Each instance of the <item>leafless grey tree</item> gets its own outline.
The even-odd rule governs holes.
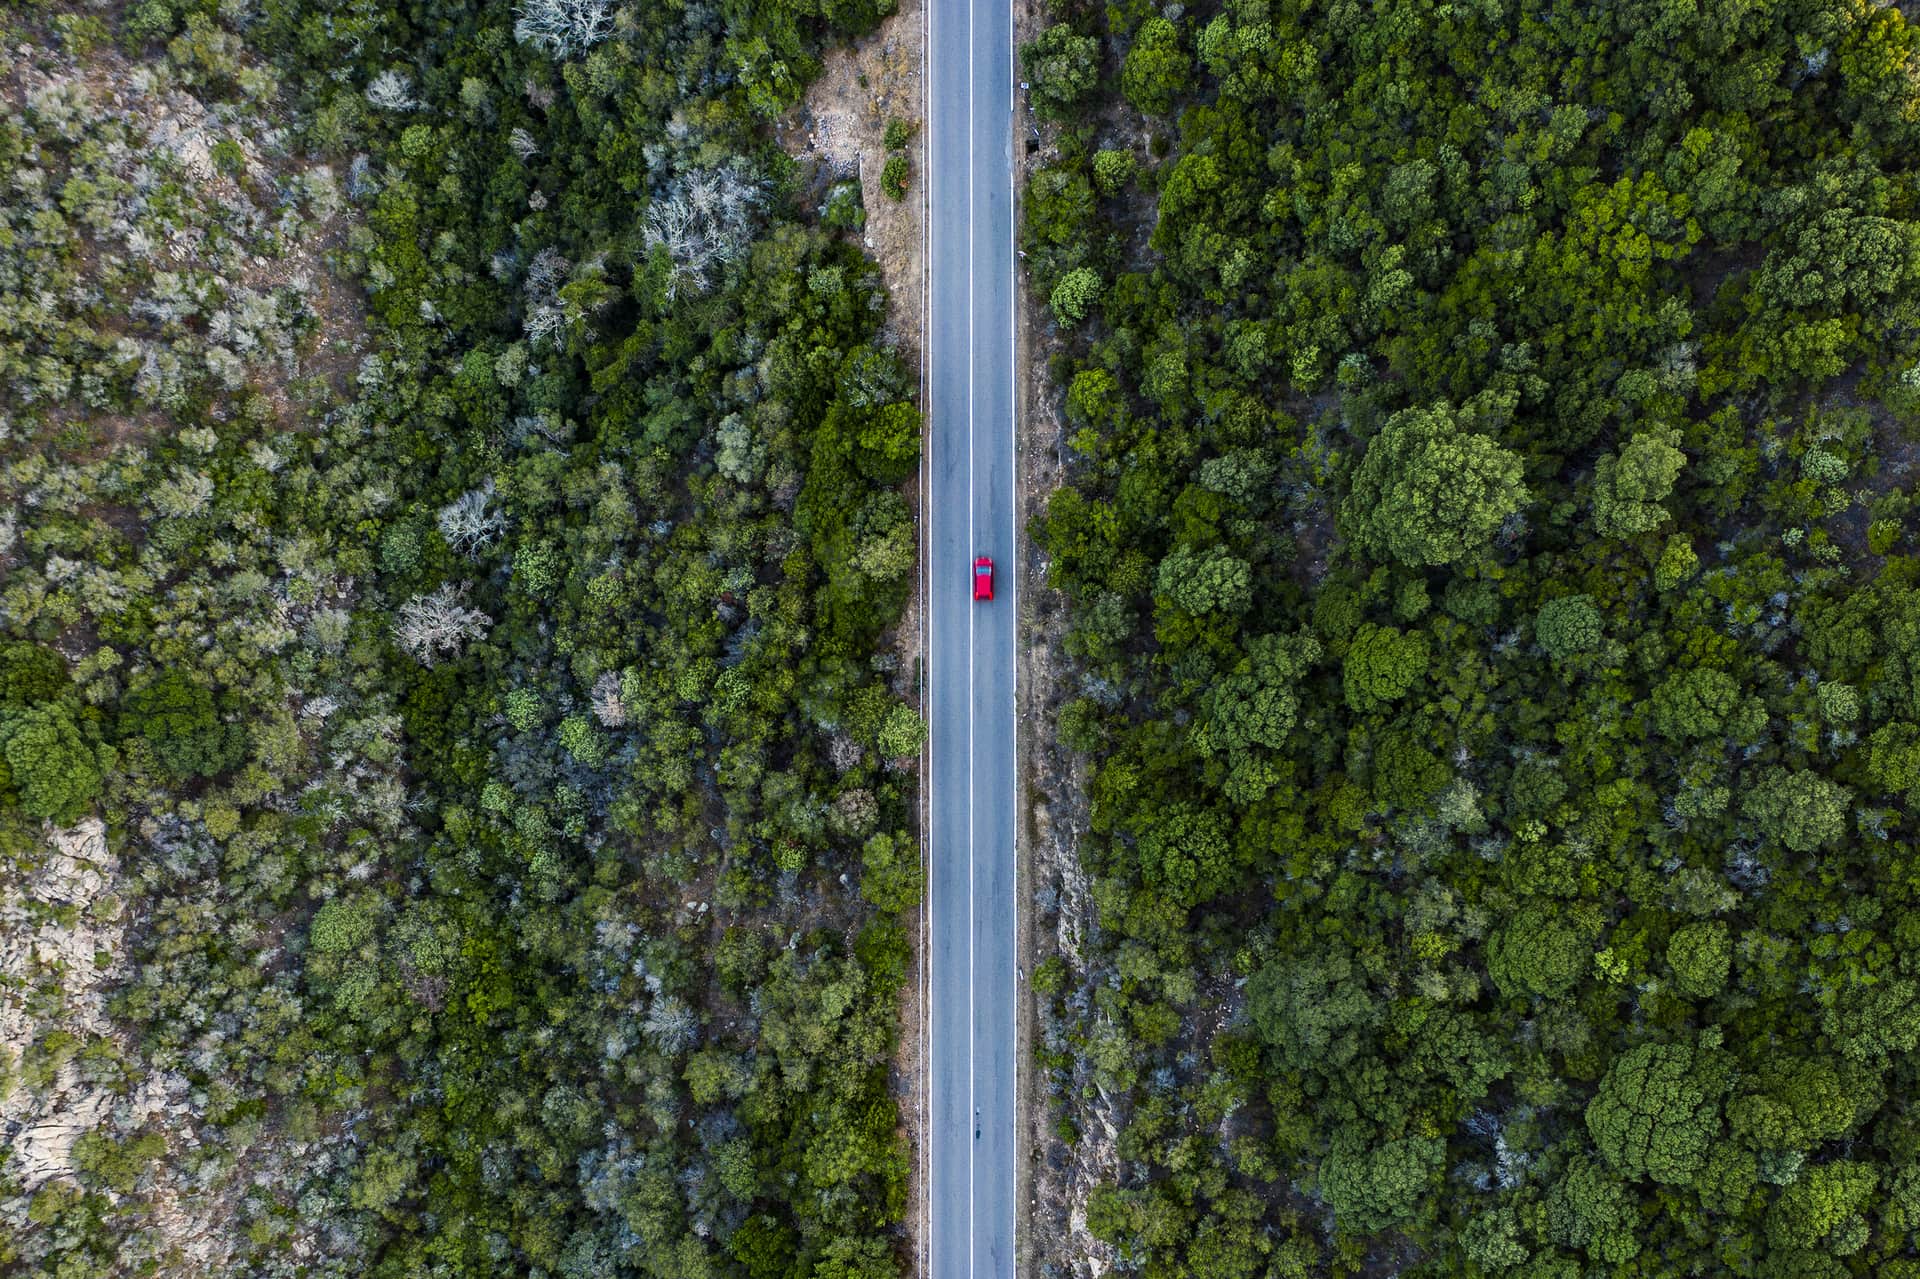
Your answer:
[[[765,200],[760,181],[740,163],[732,163],[682,174],[648,206],[643,242],[650,253],[656,247],[664,247],[674,267],[669,296],[684,287],[697,294],[710,286],[714,270],[737,259],[753,238],[755,214]]]
[[[629,711],[621,694],[619,677],[611,671],[600,674],[592,689],[591,704],[594,715],[603,726],[610,728],[621,728],[627,723]]]
[[[698,1020],[692,1009],[683,1001],[671,995],[662,995],[655,997],[643,1025],[644,1036],[663,1054],[673,1057],[690,1046],[698,1033]]]
[[[493,622],[489,616],[465,605],[466,585],[447,584],[430,594],[415,596],[402,606],[394,626],[395,639],[402,650],[424,665],[433,666],[441,659],[457,655],[468,641],[483,637]]]
[[[524,283],[524,292],[530,301],[543,302],[552,301],[571,273],[572,264],[551,245],[537,253],[529,265]]]
[[[563,308],[557,303],[544,303],[529,310],[524,325],[527,338],[536,344],[563,333],[566,327],[566,318]]]
[[[476,556],[497,541],[506,530],[507,522],[505,515],[493,505],[494,491],[493,481],[489,479],[480,487],[469,491],[438,511],[438,526],[449,547],[466,556]]]
[[[605,39],[612,31],[612,12],[609,0],[526,0],[518,9],[515,29],[515,38],[561,60],[582,52]]]
[[[366,87],[365,96],[370,104],[379,109],[394,111],[412,110],[417,104],[411,93],[411,80],[409,76],[397,70],[390,69],[381,73]]]

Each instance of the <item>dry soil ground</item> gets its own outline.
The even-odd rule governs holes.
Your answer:
[[[787,150],[798,157],[816,159],[836,176],[859,177],[867,218],[862,242],[878,262],[891,299],[886,333],[907,356],[917,374],[923,353],[924,235],[923,26],[924,0],[900,0],[899,8],[868,37],[854,45],[830,51],[806,96],[780,129]],[[907,198],[892,201],[879,188],[885,156],[883,137],[888,120],[897,118],[913,127]]]

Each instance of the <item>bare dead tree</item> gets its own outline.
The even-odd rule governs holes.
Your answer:
[[[493,481],[489,479],[480,487],[466,492],[438,512],[437,524],[449,547],[469,557],[476,556],[497,541],[505,532],[507,524],[506,516],[493,505],[494,491]]]
[[[764,191],[758,179],[737,162],[682,174],[648,206],[643,240],[648,251],[664,247],[675,269],[669,284],[669,296],[675,296],[682,287],[699,294],[709,287],[715,270],[738,259],[752,240],[755,214],[764,202]]]
[[[523,289],[530,302],[541,303],[552,301],[572,271],[572,263],[552,246],[548,246],[537,253],[528,267]]]
[[[402,72],[390,69],[379,74],[367,86],[365,97],[370,104],[381,110],[402,111],[413,109],[417,104],[411,93],[411,78]]]
[[[517,40],[540,50],[557,59],[564,59],[585,51],[606,38],[612,32],[613,20],[609,0],[526,0],[518,9],[514,32]]]
[[[619,677],[612,672],[603,672],[592,687],[591,706],[596,719],[604,726],[610,728],[621,728],[627,723],[629,712],[621,693]]]
[[[489,616],[465,605],[466,585],[445,584],[432,594],[415,596],[402,606],[394,626],[395,640],[402,650],[424,665],[431,667],[444,658],[458,655],[466,642],[483,637],[493,622]]]

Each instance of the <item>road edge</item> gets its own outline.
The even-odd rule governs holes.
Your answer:
[[[1026,365],[1032,348],[1027,277],[1018,248],[1023,222],[1027,151],[1023,141],[1032,121],[1020,76],[1019,47],[1033,17],[1031,3],[1012,3],[1009,28],[1014,80],[1008,138],[1013,246],[1012,326],[1014,391],[1013,439],[1016,566],[1020,578],[1015,626],[1015,751],[1014,942],[1015,948],[1014,1213],[1015,1276],[1034,1276],[1037,1272],[1033,1227],[1033,1160],[1037,1146],[1031,1138],[1037,1080],[1034,1067],[1035,1012],[1028,979],[1034,952],[1032,830],[1030,753],[1034,750],[1033,685],[1028,677],[1028,652],[1037,627],[1036,610],[1046,583],[1036,578],[1040,558],[1027,540],[1032,518],[1025,447],[1031,442],[1035,386]]]
[[[933,426],[931,407],[931,300],[932,288],[930,175],[928,168],[934,124],[929,94],[930,36],[932,8],[942,0],[926,0],[920,11],[919,117],[923,124],[911,141],[916,150],[915,198],[920,208],[919,252],[922,258],[920,311],[921,349],[918,396],[922,417],[921,454],[916,476],[919,494],[916,530],[922,640],[916,655],[915,685],[917,706],[923,724],[930,725],[928,638],[930,632],[931,574],[929,539],[931,488],[930,465]],[[912,1156],[918,1183],[909,1193],[920,1205],[918,1228],[912,1232],[913,1273],[921,1279],[930,1279],[932,1206],[930,1129],[932,1064],[931,1049],[931,853],[930,849],[931,733],[923,737],[916,788],[917,839],[921,866],[921,888],[915,966],[920,995],[917,1023],[919,1074],[914,1091],[918,1122],[912,1129],[917,1142]]]

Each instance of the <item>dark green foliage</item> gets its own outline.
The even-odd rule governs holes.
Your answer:
[[[1078,34],[1069,24],[1061,23],[1044,28],[1035,39],[1020,48],[1020,65],[1036,109],[1043,116],[1057,117],[1065,114],[1089,96],[1098,83],[1100,51],[1098,39]]]
[[[21,641],[10,641],[0,645],[0,702],[11,708],[22,709],[57,699],[70,688],[67,665],[55,651],[34,643]]]
[[[921,425],[911,375],[880,334],[888,300],[858,243],[859,197],[782,155],[768,121],[794,104],[831,43],[871,27],[886,3],[692,10],[612,4],[606,26],[537,40],[536,20],[595,5],[148,2],[96,14],[120,49],[112,66],[60,66],[47,5],[8,13],[6,40],[72,88],[0,121],[0,157],[25,194],[0,202],[0,452],[7,497],[0,633],[0,834],[23,880],[42,872],[38,822],[104,818],[109,883],[57,921],[102,939],[90,978],[116,1020],[110,1035],[50,1031],[0,1067],[9,1107],[68,1105],[77,1079],[102,1102],[101,1132],[76,1149],[80,1181],[24,1190],[0,1175],[0,1270],[88,1276],[178,1268],[153,1200],[180,1203],[210,1273],[878,1278],[901,1273],[909,1164],[892,1068],[922,871],[914,837],[914,664],[885,646],[913,581],[914,514],[900,490],[916,469]],[[211,166],[132,152],[111,114],[149,78],[211,149]],[[132,1099],[173,1078],[159,1151]],[[97,170],[121,155],[140,182],[106,190]],[[911,137],[890,129],[897,196]],[[47,330],[41,292],[71,320]]]
[[[175,778],[212,777],[234,767],[246,757],[247,737],[243,725],[223,723],[211,690],[176,669],[131,693],[122,704],[120,721],[122,736],[142,738],[162,767]]]
[[[62,825],[71,825],[88,812],[104,785],[100,754],[82,733],[67,703],[47,702],[0,714],[0,754],[6,766],[6,782],[24,813]]]
[[[1109,1185],[1088,1199],[1088,1224],[1140,1275],[1765,1276],[1905,1275],[1915,1268],[1914,1127],[1907,1112],[1920,1044],[1920,590],[1911,532],[1913,430],[1920,421],[1919,38],[1898,8],[1678,6],[1223,3],[1161,10],[1129,2],[1054,10],[1048,39],[1085,67],[1027,185],[1023,239],[1032,298],[1060,301],[1049,366],[1065,422],[1062,480],[1035,529],[1066,611],[1060,728],[1087,772],[1083,883],[1065,874],[1042,895],[1041,935],[1074,940],[1041,1003],[1040,1060],[1061,1129],[1084,1143],[1117,1126]],[[1064,1273],[1071,1218],[1040,1205],[1035,1237]],[[1084,280],[1102,283],[1096,305],[1071,305]]]
[[[1719,1099],[1726,1086],[1729,1064],[1713,1049],[1658,1043],[1642,1045],[1622,1055],[1612,1065],[1586,1109],[1586,1123],[1597,1148],[1616,1172],[1629,1181],[1643,1177],[1675,1185],[1689,1185],[1705,1165],[1709,1149],[1720,1133]]]

